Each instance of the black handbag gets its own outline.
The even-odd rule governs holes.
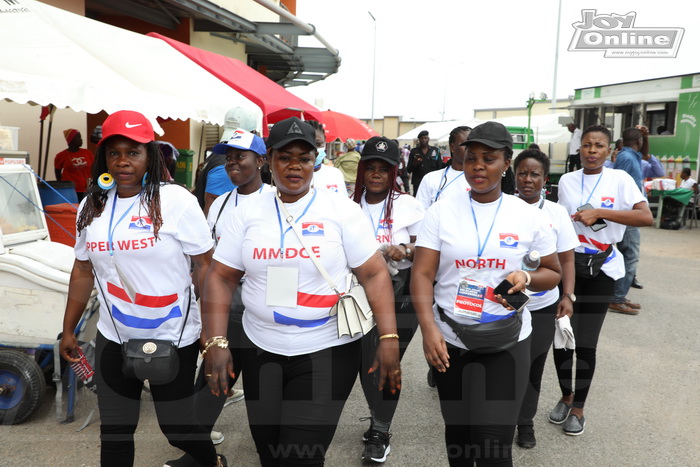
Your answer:
[[[458,338],[466,347],[470,351],[481,354],[486,354],[500,352],[509,349],[518,343],[522,325],[521,312],[515,312],[512,316],[499,320],[483,323],[479,323],[471,325],[461,324],[449,317],[442,308],[438,307],[439,315],[442,321],[446,323],[455,333]]]
[[[612,244],[604,251],[593,254],[575,252],[575,270],[578,277],[587,278],[585,279],[595,278],[599,273],[603,265],[609,256],[612,254],[613,248]]]
[[[174,380],[179,370],[179,360],[177,352],[177,346],[168,340],[144,339],[132,339],[122,343],[122,371],[125,377],[138,379],[142,381],[148,380],[150,384],[159,385],[168,383]]]
[[[133,339],[122,342],[122,371],[125,377],[138,379],[142,381],[148,380],[150,384],[159,385],[169,383],[175,379],[179,371],[179,358],[177,352],[190,311],[191,301],[191,287],[188,296],[188,306],[187,310],[177,345],[167,340],[151,339]]]

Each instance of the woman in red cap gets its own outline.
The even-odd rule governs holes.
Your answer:
[[[96,283],[99,291],[100,313],[96,343],[96,381],[101,420],[101,465],[120,467],[134,465],[134,434],[138,422],[143,379],[125,375],[122,345],[134,339],[147,339],[142,350],[149,353],[155,339],[170,343],[176,347],[175,372],[157,382],[153,376],[148,377],[159,424],[170,444],[183,450],[203,466],[226,466],[225,458],[217,455],[208,433],[194,423],[192,387],[199,350],[201,320],[190,272],[190,260],[194,263],[200,278],[204,278],[211,260],[213,241],[205,219],[195,197],[182,187],[164,182],[166,174],[150,122],[140,112],[120,111],[109,116],[102,125],[103,136],[98,145],[93,177],[98,186],[93,185],[81,204],[77,221],[76,258],[72,272],[60,348],[61,354],[68,362],[75,362],[76,336],[73,332]]]
[[[89,183],[94,157],[90,150],[81,148],[83,142],[82,137],[79,131],[75,129],[68,129],[63,132],[68,146],[68,148],[60,152],[55,156],[54,163],[56,180],[61,181],[70,181],[74,183],[79,202],[83,199]]]

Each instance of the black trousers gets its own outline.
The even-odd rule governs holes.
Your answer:
[[[532,318],[532,333],[530,337],[530,361],[529,380],[518,419],[518,425],[527,426],[533,426],[533,420],[537,412],[538,402],[541,386],[542,377],[548,353],[553,341],[555,326],[556,311],[558,302],[537,310],[530,310]]]
[[[615,281],[600,271],[597,277],[590,279],[576,276],[575,293],[577,298],[571,323],[576,341],[576,347],[574,351],[563,349],[555,349],[553,353],[559,382],[563,396],[568,396],[574,391],[573,407],[583,408],[587,397],[596,367],[596,350],[599,337],[614,291]],[[573,374],[574,353],[576,358],[576,375],[574,383]]]
[[[140,404],[143,382],[137,379],[125,378],[122,372],[122,357],[120,345],[105,338],[102,334],[98,333],[96,341],[96,372],[97,392],[101,421],[101,466],[106,467],[122,467],[134,465],[134,434],[139,420]],[[199,348],[196,342],[178,350],[180,370],[174,381],[163,385],[150,385],[151,391],[160,428],[170,444],[188,453],[204,466],[215,466],[217,461],[215,450],[208,433],[194,422],[192,385]]]
[[[530,341],[528,337],[507,351],[489,354],[477,354],[448,344],[450,366],[445,373],[434,372],[438,390],[442,415],[445,423],[445,442],[450,466],[470,466],[476,465],[512,466],[512,443],[517,419],[528,379]]]
[[[309,354],[289,357],[268,352],[258,348],[247,339],[243,349],[243,363],[245,400],[250,428],[262,466],[322,466],[346,401],[353,387],[360,366],[361,339],[347,344],[328,348]]]
[[[391,422],[398,405],[401,391],[397,390],[393,395],[387,385],[382,392],[378,390],[377,373],[367,374],[372,365],[379,343],[377,327],[376,327],[362,339],[362,363],[360,375],[363,391],[372,416],[383,422]],[[400,356],[402,358],[418,327],[418,323],[408,288],[410,281],[410,268],[408,269],[400,270],[398,274],[392,278],[394,289],[396,321],[399,336]]]

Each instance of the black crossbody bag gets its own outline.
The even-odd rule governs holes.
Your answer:
[[[439,316],[455,333],[458,338],[466,347],[470,351],[481,354],[486,354],[500,352],[509,349],[518,343],[522,324],[521,312],[517,311],[511,316],[503,319],[485,323],[479,323],[471,325],[461,324],[449,317],[442,308],[438,307]]]
[[[575,252],[575,270],[577,276],[588,279],[597,277],[603,265],[609,256],[612,254],[613,248],[612,244],[604,251],[593,254]]]

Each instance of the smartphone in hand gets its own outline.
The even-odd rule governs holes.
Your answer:
[[[502,295],[500,296],[507,301],[507,303],[517,311],[521,311],[524,306],[530,301],[530,297],[521,291],[519,291],[513,294],[508,294],[508,290],[509,290],[515,286],[507,280],[503,280],[494,290],[494,294]]]
[[[596,232],[603,229],[603,228],[607,227],[607,223],[602,219],[598,219],[595,223],[590,226],[591,229]],[[584,210],[593,209],[593,206],[589,203],[587,203],[577,208],[579,212]]]

